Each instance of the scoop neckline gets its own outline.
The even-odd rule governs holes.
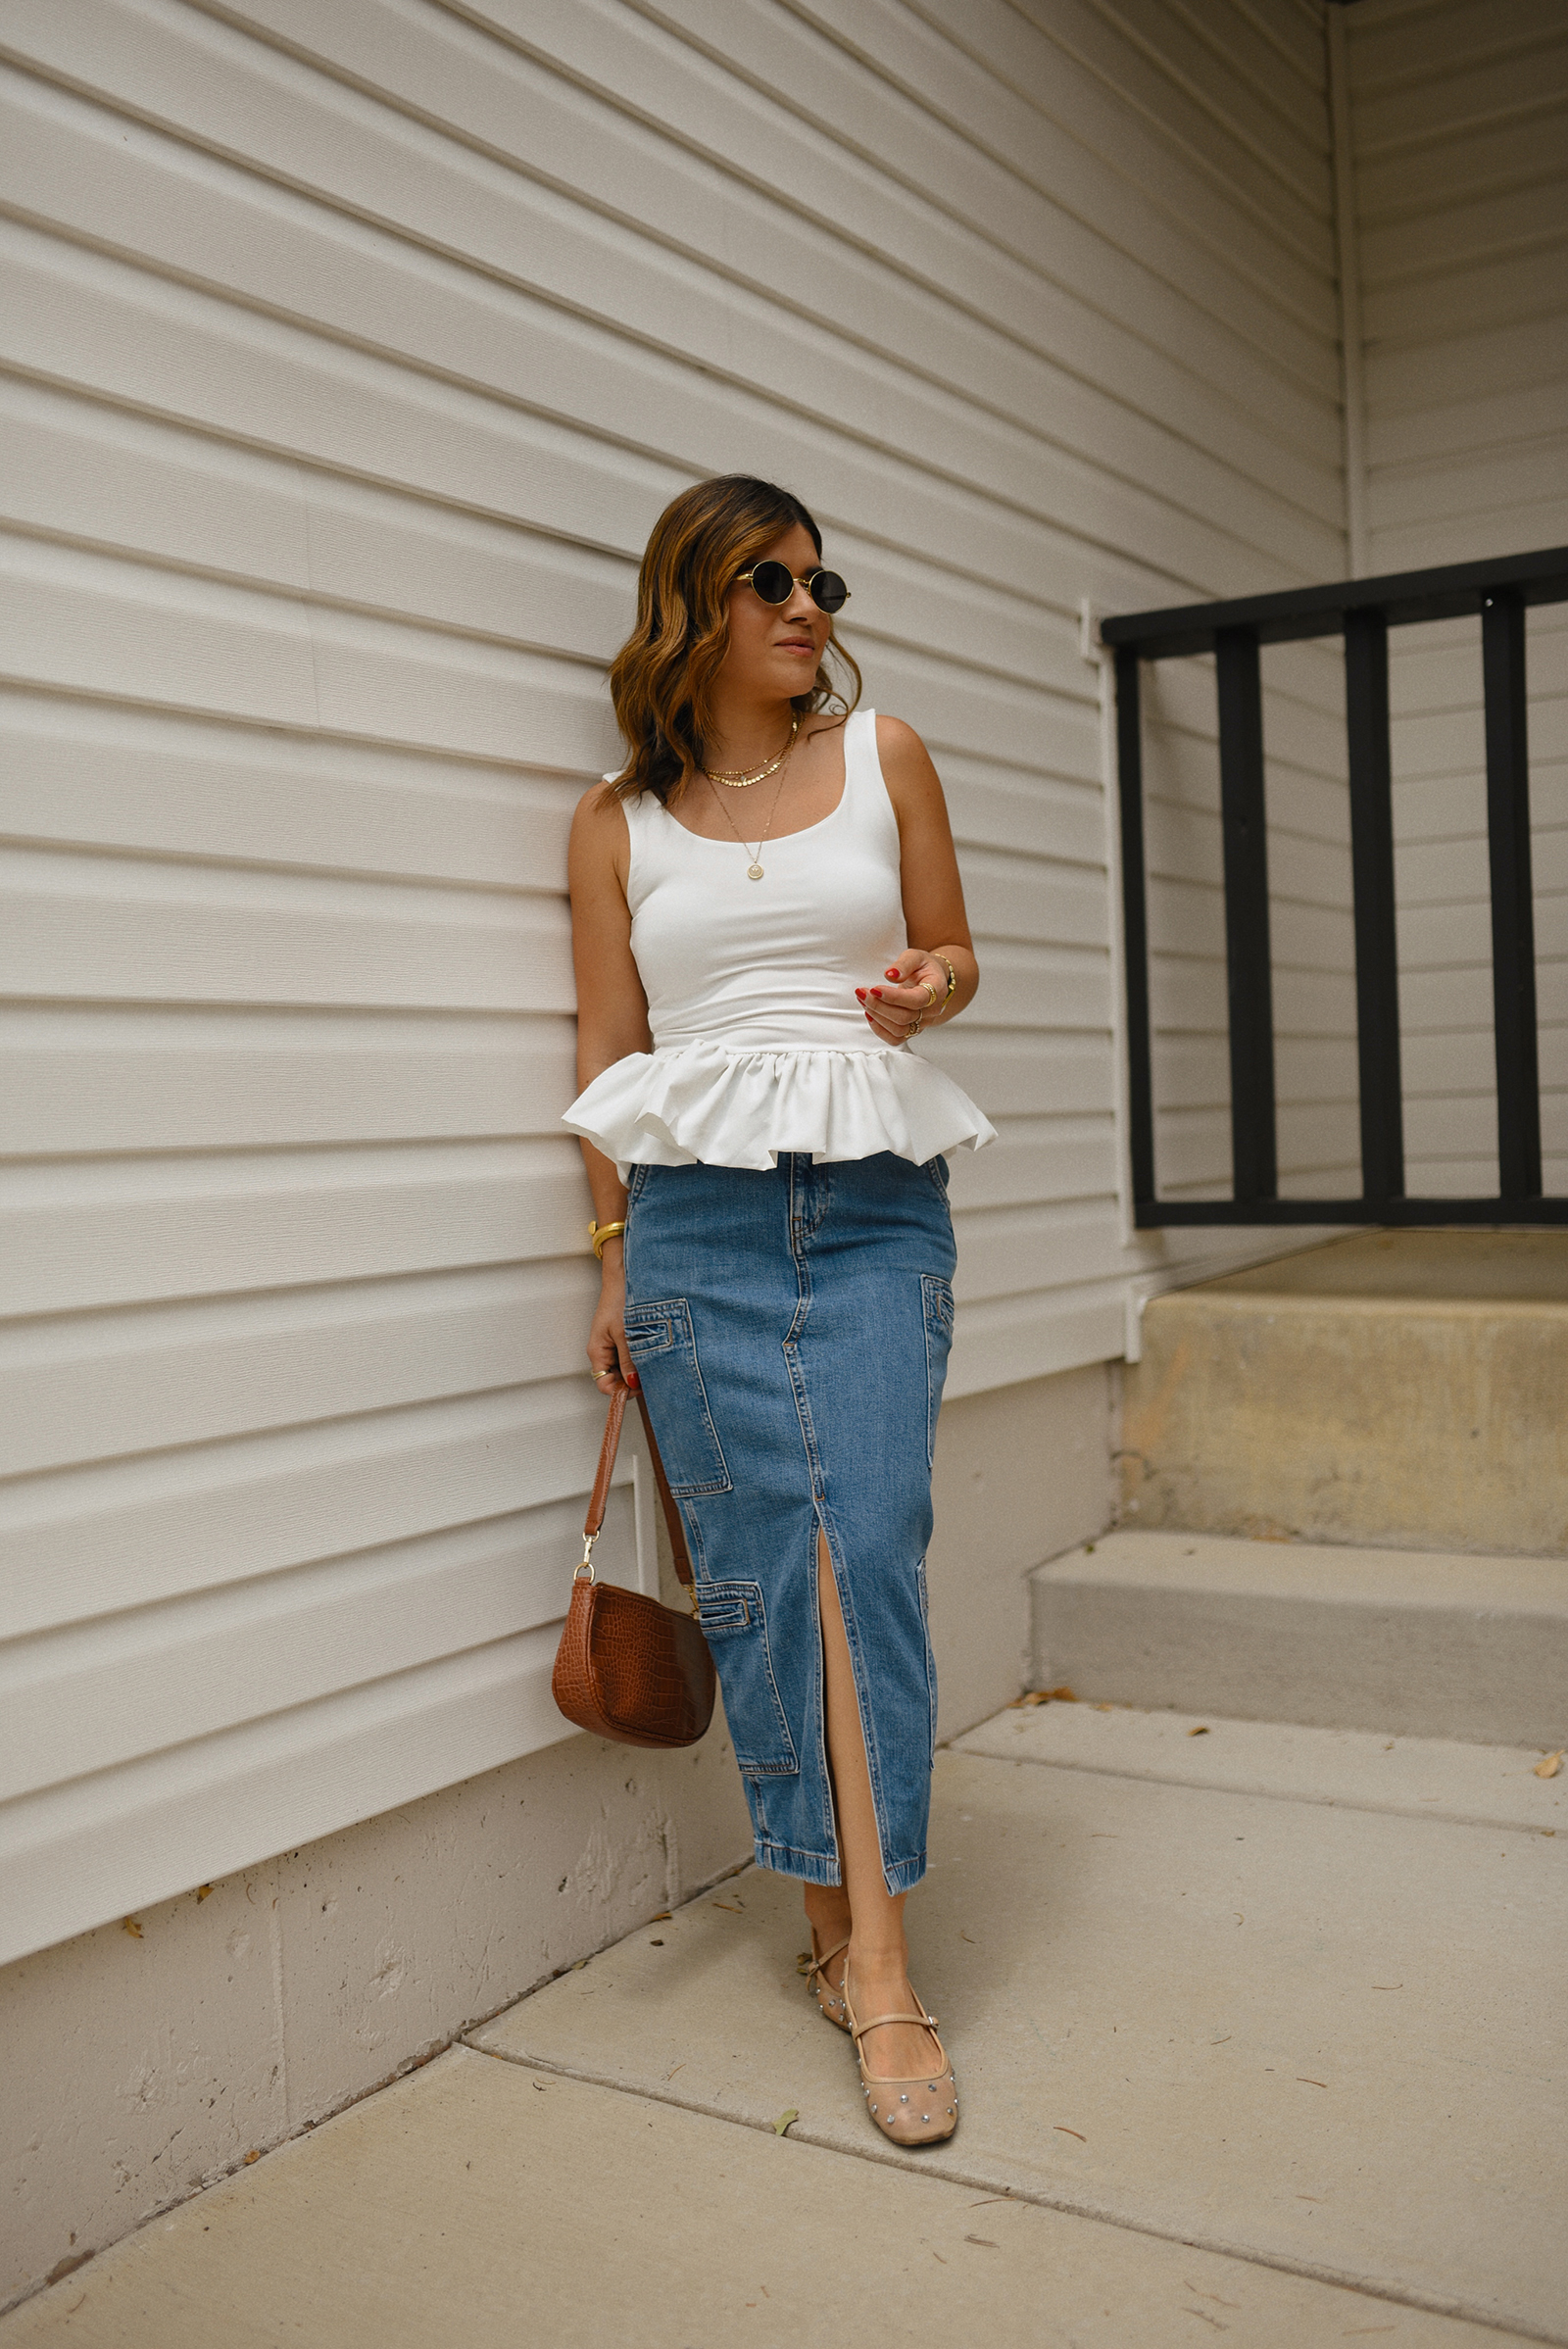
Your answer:
[[[848,796],[849,779],[847,772],[838,803],[829,813],[810,824],[781,835],[769,832],[760,846],[770,851],[818,831],[835,820],[842,810]],[[732,839],[716,838],[692,831],[662,806],[661,811],[671,824],[682,831],[684,836],[700,844],[732,851],[739,844],[751,855],[751,844]]]
[[[811,824],[784,834],[769,834],[761,845],[770,850],[807,837],[834,821],[841,813],[848,800],[851,783],[847,720],[845,770],[839,800],[828,813]],[[680,822],[663,803],[659,802],[661,812],[688,838],[700,844],[728,850],[739,844],[750,852],[750,844],[717,838],[694,832]]]

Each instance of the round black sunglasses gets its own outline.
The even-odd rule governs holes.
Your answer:
[[[805,586],[818,608],[829,613],[838,612],[849,599],[850,592],[843,578],[834,571],[819,567],[798,579],[780,561],[764,561],[739,576],[740,583],[750,583],[760,599],[772,607],[786,604],[797,584]]]

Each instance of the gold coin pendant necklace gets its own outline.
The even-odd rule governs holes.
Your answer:
[[[779,779],[767,818],[755,851],[750,849],[721,797],[715,789],[715,799],[720,809],[750,860],[747,867],[747,877],[755,882],[764,878],[764,868],[760,860],[762,848],[770,832],[786,777],[783,772],[779,772]],[[778,759],[768,764],[755,776],[747,778],[748,782],[764,779],[765,775],[784,768],[794,742],[800,721],[797,717],[788,743]],[[721,781],[736,783],[736,778],[722,775],[716,777],[705,768],[704,772],[711,784]]]

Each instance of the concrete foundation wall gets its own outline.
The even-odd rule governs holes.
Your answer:
[[[246,2159],[288,2138],[447,2044],[456,2034],[750,1857],[752,1838],[721,1715],[699,1748],[665,1756],[575,1737],[0,1969],[0,2043],[6,2048],[8,2124],[0,2304],[16,2298]],[[939,1525],[928,1567],[945,1736],[956,1735],[1018,1692],[1026,1672],[1029,1569],[1103,1527],[1110,1510],[1110,1373],[1099,1366],[954,1402],[941,1418],[935,1489]]]

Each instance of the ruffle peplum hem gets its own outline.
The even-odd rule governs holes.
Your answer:
[[[709,1040],[628,1055],[599,1074],[564,1113],[564,1123],[615,1161],[622,1182],[634,1165],[707,1164],[768,1170],[782,1152],[808,1153],[822,1162],[857,1160],[887,1151],[919,1164],[963,1145],[975,1150],[995,1139],[995,1129],[960,1088],[931,1063],[903,1049],[874,1050],[814,1047],[737,1051]]]

